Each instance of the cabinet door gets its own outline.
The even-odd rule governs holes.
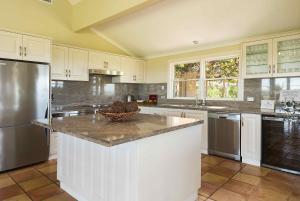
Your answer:
[[[87,68],[92,69],[104,69],[108,68],[108,66],[105,60],[106,56],[104,53],[100,52],[90,51],[89,54],[89,67]]]
[[[300,34],[296,35],[295,35],[277,38],[273,40],[273,66],[275,70],[275,75],[278,76],[300,76]]]
[[[253,78],[268,77],[272,76],[272,40],[261,40],[263,41],[259,41],[247,43],[243,44],[243,70],[242,68],[244,78]]]
[[[52,48],[52,52],[51,71],[51,79],[54,80],[67,80],[68,78],[68,48],[66,47],[53,45]]]
[[[121,68],[121,58],[120,56],[107,54],[106,59],[106,60],[108,64],[108,69],[113,70],[120,70]]]
[[[184,111],[183,110],[171,109],[167,109],[165,113],[166,116],[171,116],[180,117],[184,117],[185,115]]]
[[[50,137],[50,151],[49,156],[50,154],[50,159],[52,159],[57,158],[58,144],[58,137],[59,133],[57,132],[51,132]]]
[[[201,153],[206,154],[208,153],[208,122],[207,111],[194,111],[186,110],[185,113],[185,117],[188,118],[200,119],[203,120],[203,128],[201,136]]]
[[[138,83],[143,83],[145,80],[145,62],[141,60],[137,60],[136,62],[135,69],[136,67],[135,74],[135,81]]]
[[[2,31],[0,31],[0,58],[14,59],[21,60],[22,58],[22,35],[19,34]]]
[[[23,35],[23,60],[31,61],[42,62],[50,63],[51,54],[50,56],[51,43],[50,40],[36,37],[31,36]]]
[[[254,165],[260,166],[261,156],[261,115],[253,114],[242,114],[241,138],[241,148],[242,162]]]
[[[122,77],[121,75],[120,78],[120,82],[133,83],[135,83],[136,82],[134,78],[135,70],[135,63],[133,59],[127,58],[122,58],[121,69],[121,70],[123,73]]]
[[[82,50],[81,49],[69,48],[69,80],[80,81],[88,81],[88,51]]]

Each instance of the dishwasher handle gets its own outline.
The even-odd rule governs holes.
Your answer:
[[[224,114],[216,113],[208,113],[208,118],[221,119],[236,120],[240,120],[240,114],[234,113],[228,113]]]

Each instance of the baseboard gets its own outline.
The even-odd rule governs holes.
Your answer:
[[[256,166],[261,166],[260,160],[246,159],[242,158],[242,163],[244,163]]]
[[[197,192],[192,194],[188,199],[184,200],[185,201],[198,201],[198,190]]]
[[[57,154],[53,155],[50,155],[48,159],[49,160],[57,159]]]
[[[79,194],[74,192],[71,188],[67,186],[63,183],[60,183],[60,188],[62,189],[74,198],[79,201],[90,201],[84,198],[80,195]]]

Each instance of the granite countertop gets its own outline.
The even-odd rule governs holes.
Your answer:
[[[197,107],[192,105],[188,106],[186,105],[166,104],[158,105],[160,104],[156,105],[140,105],[140,107],[149,107],[164,108],[177,109],[181,109],[196,110],[212,112],[221,113],[248,113],[253,114],[272,115],[276,115],[281,114],[285,115],[287,113],[279,108],[274,110],[269,109],[253,108],[248,108],[242,107],[244,108],[233,107],[229,107],[225,106],[221,108],[221,105],[220,108],[210,108],[210,106],[199,106]],[[298,114],[295,114],[295,116],[300,116],[299,112]]]
[[[204,123],[203,121],[198,119],[194,119],[175,117],[169,117],[156,115],[142,114],[137,115],[134,120],[121,122],[111,122],[99,114],[95,115],[87,115],[59,118],[54,118],[50,121],[46,119],[32,121],[33,124],[37,125],[80,138],[96,143],[109,147],[112,146],[125,143],[132,141],[149,137],[184,128]]]

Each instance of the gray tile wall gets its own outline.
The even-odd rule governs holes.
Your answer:
[[[54,96],[54,105],[92,104],[108,104],[118,100],[124,100],[125,96],[129,94],[141,99],[147,99],[150,94],[157,94],[159,98],[159,103],[187,103],[194,104],[194,100],[185,101],[183,100],[167,100],[167,83],[149,84],[118,84],[112,83],[112,78],[107,76],[90,76],[90,82],[60,81],[52,81],[52,92]],[[248,107],[259,108],[261,99],[265,99],[278,100],[279,96],[281,90],[290,89],[300,89],[300,77],[293,77],[291,78],[279,78],[257,79],[246,79],[244,83],[244,98],[250,97],[254,97],[255,101],[254,102],[240,101],[207,101],[208,105],[225,105],[237,107]]]
[[[54,97],[53,105],[62,105],[85,104],[108,104],[118,100],[124,100],[126,95],[130,94],[131,95],[138,96],[138,85],[134,84],[116,84],[112,83],[112,77],[104,76],[90,76],[89,82],[64,81],[52,81],[52,93]]]

